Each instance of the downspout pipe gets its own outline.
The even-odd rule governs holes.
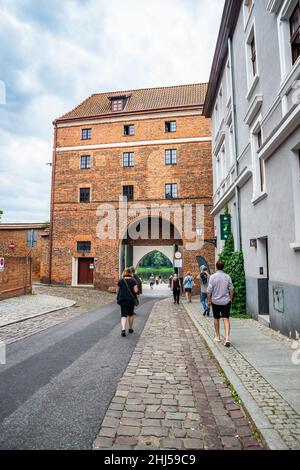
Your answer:
[[[236,178],[238,178],[239,174],[238,147],[237,125],[236,102],[236,95],[234,75],[234,67],[232,45],[232,39],[230,36],[228,39],[228,49],[230,68],[230,83],[232,102],[232,119],[233,141],[233,150],[235,162]],[[236,184],[235,191],[236,219],[237,237],[236,243],[236,247],[237,251],[241,251],[242,247],[241,232],[240,202],[240,189]]]
[[[50,232],[49,255],[49,284],[53,283],[52,282],[52,262],[53,242],[53,232],[54,220],[53,222],[54,214],[54,198],[55,176],[56,159],[57,137],[57,124],[58,123],[54,122],[54,142],[53,146],[52,167],[51,192],[51,196],[50,217]]]

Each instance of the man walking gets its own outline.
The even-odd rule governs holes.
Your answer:
[[[219,323],[221,318],[223,318],[225,330],[225,346],[230,348],[229,334],[230,336],[230,315],[231,303],[233,296],[233,286],[231,278],[224,271],[224,264],[221,260],[216,263],[217,272],[210,277],[209,284],[207,289],[208,303],[208,307],[212,306],[214,318],[215,336],[215,341],[220,342],[220,327]]]

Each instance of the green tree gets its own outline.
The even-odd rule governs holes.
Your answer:
[[[0,208],[0,224],[2,221],[3,209],[2,211]]]

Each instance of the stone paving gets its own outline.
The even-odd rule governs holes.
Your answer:
[[[31,318],[55,311],[72,306],[76,302],[64,298],[38,294],[33,294],[0,301],[0,327],[5,326]]]
[[[230,349],[224,347],[222,343],[214,343],[214,346],[225,359],[230,367],[235,373],[258,406],[269,426],[265,426],[276,431],[282,440],[282,448],[291,449],[300,449],[300,415],[283,396],[284,391],[279,392],[275,385],[273,387],[268,379],[257,370],[259,361],[255,368],[251,362],[251,351],[247,356],[247,360],[244,356],[238,349],[234,342]],[[272,342],[274,354],[278,349],[281,356],[283,352],[291,357],[292,353],[291,345],[292,341],[279,333],[268,328],[251,319],[247,320],[232,319],[232,330],[237,329],[240,333],[244,332],[243,338],[250,338],[253,333],[253,328],[262,335],[254,337],[257,338],[257,347],[264,348],[264,360],[267,365],[261,369],[266,373],[272,374],[272,362],[268,355],[271,347],[267,348],[268,343]],[[209,338],[213,341],[214,335],[213,319],[204,318],[200,313],[201,309],[199,301],[190,304],[184,303],[185,307],[190,313],[192,319],[199,324],[200,330],[206,333]],[[296,366],[289,365],[294,369],[288,369],[287,374],[280,365],[278,368],[281,372],[281,377],[291,374],[293,374],[293,382],[299,378],[299,371]],[[255,342],[252,343],[253,348],[252,357],[255,358]],[[279,350],[282,345],[286,347],[285,351]],[[258,344],[258,340],[261,342],[262,346]],[[270,364],[268,368],[268,361]]]
[[[40,315],[40,309],[37,316],[31,317],[22,317],[22,321],[4,326],[0,326],[0,340],[8,344],[19,340],[73,318],[90,310],[101,306],[110,302],[115,299],[114,295],[104,292],[81,288],[76,288],[54,287],[39,285],[34,285],[34,292],[38,295],[28,296],[33,300],[43,297],[47,297],[51,305],[57,305],[55,299],[57,296],[63,299],[64,303],[72,306]],[[3,301],[1,301],[0,306],[2,306]]]
[[[244,449],[258,449],[262,448],[255,437],[250,423],[247,419],[240,405],[234,401],[230,390],[220,375],[217,363],[208,350],[182,305],[174,306],[171,300],[167,299],[156,303],[126,370],[118,385],[115,395],[108,409],[93,447],[95,449]],[[128,340],[120,337],[120,341]]]

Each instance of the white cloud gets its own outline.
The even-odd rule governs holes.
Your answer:
[[[35,214],[44,220],[49,218],[49,202],[44,195],[49,196],[50,180],[49,168],[40,171],[41,166],[51,159],[52,135],[52,120],[68,111],[92,93],[111,90],[160,86],[199,82],[208,80],[224,0],[153,0],[149,2],[138,0],[71,0],[46,2],[42,0],[38,4],[33,0],[1,0],[0,5],[0,42],[7,41],[11,46],[8,51],[3,47],[0,52],[0,65],[8,92],[6,106],[0,106],[2,133],[0,144],[0,166],[5,175],[1,174],[1,182],[10,181],[16,196],[13,201],[6,197],[3,185],[0,190],[0,205],[4,210],[4,220],[13,219],[31,220]],[[26,203],[20,211],[16,205],[25,187]],[[30,182],[34,183],[34,198],[30,197]],[[13,160],[13,165],[6,163],[9,158]],[[38,195],[39,189],[43,194]]]

